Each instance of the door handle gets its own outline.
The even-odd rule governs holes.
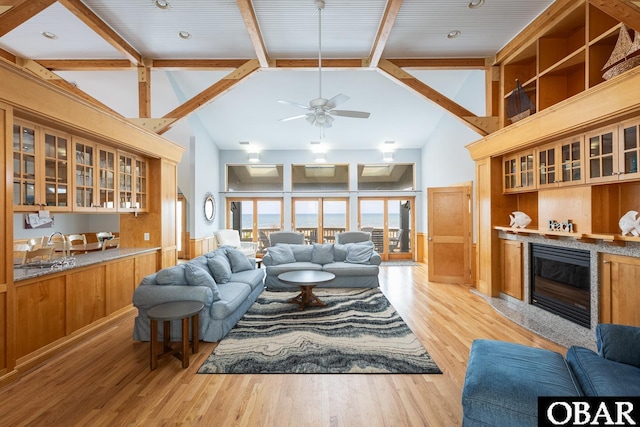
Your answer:
[[[428,237],[428,241],[432,241],[433,240],[432,237]]]

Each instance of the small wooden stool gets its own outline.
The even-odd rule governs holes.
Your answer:
[[[193,334],[192,347],[193,354],[197,353],[199,349],[199,319],[198,314],[204,307],[203,303],[196,301],[176,301],[158,305],[151,308],[146,314],[150,320],[150,366],[152,370],[157,368],[159,358],[169,355],[173,355],[182,361],[182,367],[186,369],[189,365],[189,318],[191,318],[191,329]],[[181,345],[174,348],[170,345],[170,322],[173,320],[182,320],[182,340]],[[163,321],[163,349],[162,353],[158,353],[158,321]]]

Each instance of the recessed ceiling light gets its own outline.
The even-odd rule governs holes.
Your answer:
[[[44,31],[40,33],[42,34],[41,35],[46,38],[49,39],[53,40],[58,39],[58,36],[52,32]]]
[[[250,144],[249,141],[239,141],[239,144],[242,145],[248,145]]]
[[[461,35],[461,31],[457,30],[452,30],[454,31],[450,31],[447,35],[447,38],[452,39],[459,37]]]
[[[157,7],[164,10],[169,8],[170,6],[169,2],[166,0],[155,0],[154,2],[156,6]]]
[[[390,140],[388,141],[384,141],[384,144],[388,145],[392,145],[395,144],[395,141]]]
[[[191,34],[189,32],[185,31],[180,31],[178,34],[180,38],[185,39],[189,39],[191,38]]]
[[[468,7],[468,8],[473,9],[478,8],[484,5],[485,1],[486,0],[473,0],[469,2]]]
[[[313,145],[318,145],[322,142],[318,141],[311,141],[310,144]]]

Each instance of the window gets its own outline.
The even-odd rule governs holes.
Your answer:
[[[363,191],[410,191],[415,190],[414,168],[414,164],[386,163],[388,164],[358,164],[358,190]]]
[[[311,164],[309,165],[292,165],[292,189],[294,192],[311,191],[349,191],[349,169],[348,165],[319,164]]]
[[[259,165],[227,165],[227,191],[283,191],[283,165]]]

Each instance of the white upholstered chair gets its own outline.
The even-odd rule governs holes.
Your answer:
[[[218,246],[230,246],[240,250],[249,258],[255,258],[258,244],[255,242],[242,242],[240,239],[240,235],[238,231],[233,229],[227,229],[223,230],[218,230],[215,234]]]

